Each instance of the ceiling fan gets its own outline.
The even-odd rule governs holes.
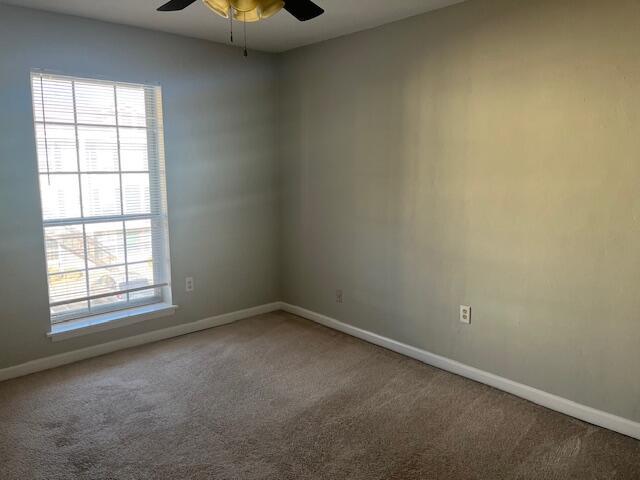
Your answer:
[[[308,21],[324,13],[323,9],[310,0],[202,0],[207,7],[220,16],[230,20],[231,42],[233,42],[233,30],[232,23],[234,19],[244,23],[244,33],[245,37],[244,56],[247,57],[246,38],[246,22],[254,22],[268,18],[276,14],[283,8],[299,21]],[[198,0],[171,0],[161,6],[157,10],[163,12],[178,11],[184,9]]]
[[[310,0],[203,0],[206,6],[222,17],[227,18],[232,17],[236,20],[246,22],[254,22],[272,16],[283,8],[300,21],[306,21],[314,18],[324,13],[323,9]],[[177,11],[182,10],[198,0],[171,0],[158,8],[158,11]]]

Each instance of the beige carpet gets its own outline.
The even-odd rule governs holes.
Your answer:
[[[230,325],[100,357],[0,384],[0,480],[29,479],[486,479],[640,479],[640,442],[572,419],[493,389],[425,365],[285,313],[272,313]]]

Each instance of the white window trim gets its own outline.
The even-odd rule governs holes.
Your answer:
[[[167,276],[167,281],[157,285],[162,291],[162,296],[157,298],[160,302],[132,305],[121,310],[113,310],[101,313],[73,318],[54,323],[50,317],[50,331],[45,335],[55,342],[79,336],[112,329],[152,319],[173,315],[178,306],[171,303],[170,262],[168,231],[165,230],[166,239],[164,259]],[[104,78],[86,78],[70,76],[38,69],[31,69],[32,75],[51,75],[61,77],[66,77],[72,80],[102,81],[114,84],[114,90],[116,84],[126,85],[126,82],[119,82]],[[164,197],[165,207],[163,213],[121,215],[116,219],[124,221],[130,219],[160,219],[167,223],[166,197]],[[46,223],[66,225],[70,222],[84,224],[97,222],[106,219],[101,217],[87,218],[82,217],[77,219],[67,219],[59,221],[43,221],[43,227]],[[159,134],[157,140],[160,151],[164,152],[164,142],[162,104],[159,103]],[[78,122],[76,116],[74,95],[74,128],[84,124]],[[159,87],[159,84],[129,84],[146,87]],[[119,128],[118,121],[118,113],[116,110],[116,128]],[[164,158],[162,158],[162,169],[164,169]],[[78,174],[82,173],[78,164]],[[161,188],[167,188],[165,183]],[[105,173],[92,171],[91,173]],[[37,123],[34,117],[34,125]],[[46,122],[52,124],[57,122]]]
[[[178,306],[164,303],[157,303],[134,308],[81,318],[52,325],[51,331],[46,334],[51,340],[55,342],[71,338],[112,329],[152,319],[173,315]]]

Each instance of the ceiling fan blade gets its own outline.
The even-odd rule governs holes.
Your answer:
[[[300,21],[306,21],[314,18],[324,13],[324,10],[310,0],[285,0],[285,4],[284,9]]]
[[[158,8],[157,11],[178,11],[183,9],[187,7],[193,3],[198,0],[171,0]]]

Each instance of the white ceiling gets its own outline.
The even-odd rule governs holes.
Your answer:
[[[247,25],[249,47],[258,50],[278,52],[321,41],[377,26],[464,1],[460,0],[314,0],[325,9],[325,14],[311,21],[299,22],[283,10],[275,16],[264,21]],[[180,12],[158,12],[154,10],[168,0],[0,0],[3,3],[84,17],[167,32],[224,43],[229,41],[228,21],[214,14],[199,1]]]

